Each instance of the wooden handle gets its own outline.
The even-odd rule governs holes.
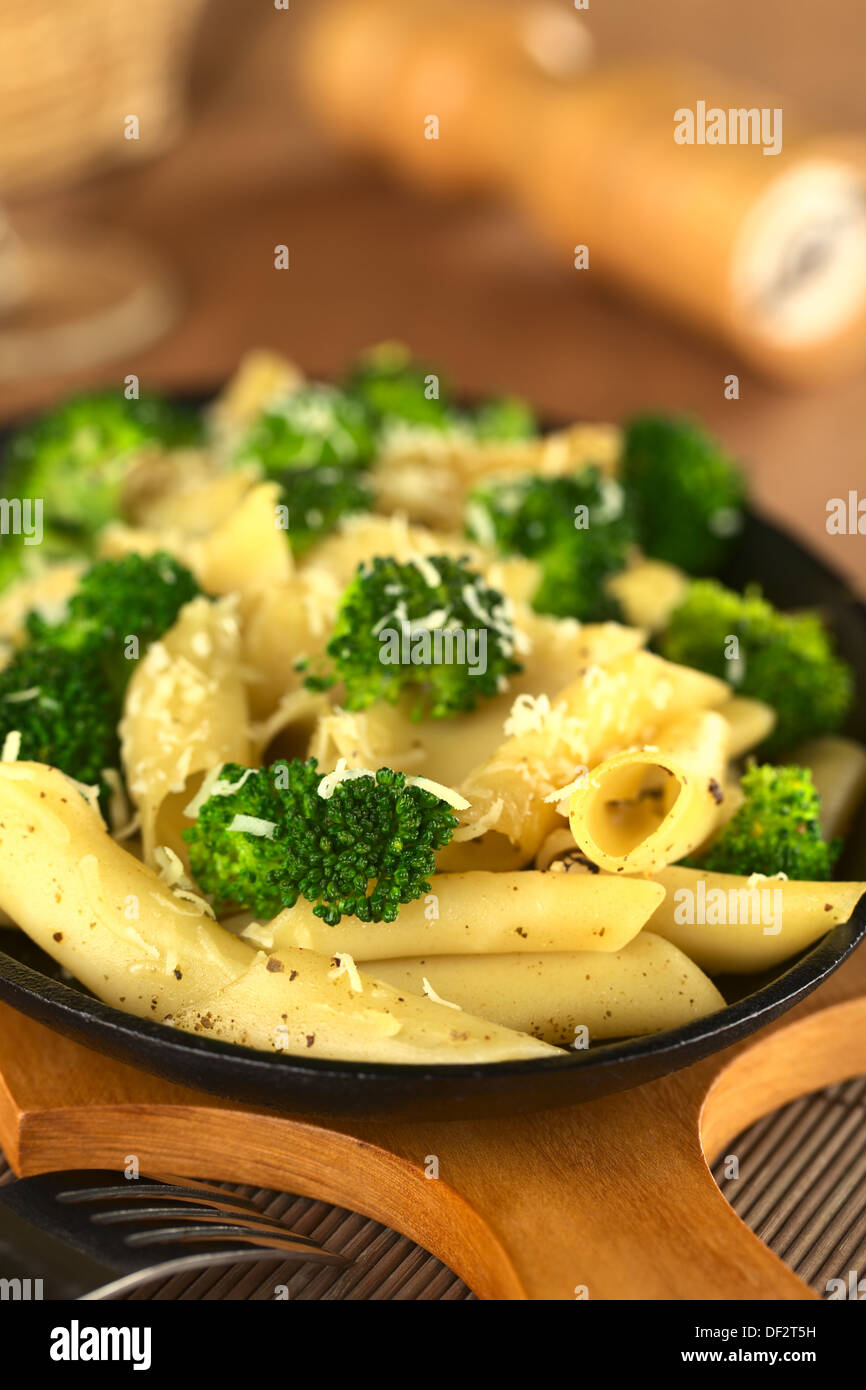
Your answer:
[[[485,1299],[813,1299],[809,1289],[745,1227],[719,1192],[707,1166],[745,1126],[796,1096],[866,1071],[866,954],[859,952],[819,991],[760,1037],[637,1090],[562,1110],[495,1120],[419,1123],[364,1121],[329,1124],[312,1118],[261,1113],[190,1091],[97,1055],[0,1005],[0,1141],[18,1174],[82,1167],[122,1168],[136,1154],[142,1171],[171,1172],[288,1190],[349,1207],[399,1230],[442,1259]]]

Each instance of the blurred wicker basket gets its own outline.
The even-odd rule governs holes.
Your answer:
[[[176,133],[182,116],[183,73],[194,25],[207,0],[14,0],[0,0],[0,196],[33,191],[43,186],[69,182],[96,169],[159,153]],[[124,121],[131,114],[138,118],[140,139],[125,138]]]

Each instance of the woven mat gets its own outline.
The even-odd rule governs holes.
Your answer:
[[[827,1296],[827,1281],[855,1270],[866,1276],[866,1077],[799,1099],[755,1124],[729,1144],[713,1170],[722,1192],[749,1227],[823,1298]],[[294,1300],[472,1300],[474,1296],[460,1279],[434,1257],[395,1232],[354,1213],[303,1197],[225,1184],[227,1190],[250,1196],[261,1210],[284,1219],[290,1227],[353,1259],[353,1266],[343,1271],[270,1262],[182,1275],[147,1285],[130,1296],[131,1300],[272,1300],[278,1295]],[[725,1178],[725,1169],[732,1171],[731,1157],[737,1160],[738,1177]],[[10,1176],[0,1154],[0,1181]]]

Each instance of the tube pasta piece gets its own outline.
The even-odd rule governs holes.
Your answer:
[[[188,465],[188,457],[192,450],[161,455],[154,480],[154,469],[143,470],[138,495],[125,508],[125,514],[134,516],[137,525],[150,530],[179,533],[188,538],[203,537],[224,523],[233,515],[245,496],[258,481],[258,473],[254,467],[240,467],[215,474],[210,459],[192,471]],[[168,474],[168,464],[173,464],[174,471]]]
[[[835,925],[848,919],[866,888],[866,882],[804,882],[753,875],[749,878],[682,867],[668,867],[652,880],[665,888],[666,896],[647,924],[650,931],[674,943],[708,973],[748,973],[774,967],[815,942]]]
[[[280,757],[291,758],[307,756],[306,751],[315,731],[327,716],[331,708],[326,696],[320,692],[296,689],[283,697],[272,714],[267,719],[252,724],[250,732],[255,762],[272,762]]]
[[[437,995],[485,1018],[562,1046],[574,1045],[578,1029],[587,1029],[589,1042],[652,1033],[679,1026],[723,1008],[726,1001],[712,982],[677,946],[645,930],[616,953],[570,952],[537,955],[505,954],[492,957],[458,955],[372,961],[367,966],[369,973],[403,991],[423,993],[426,982]]]
[[[314,951],[288,948],[270,955],[259,951],[248,969],[213,998],[175,1013],[174,1026],[254,1048],[339,1060],[422,1064],[439,1063],[473,1064],[556,1055],[556,1050],[540,1040],[425,997],[419,997],[359,971],[341,971],[335,959]]]
[[[498,558],[487,563],[485,567],[485,579],[490,586],[510,599],[515,606],[522,605],[526,606],[530,618],[538,617],[530,607],[540,582],[541,572],[539,565],[535,561],[525,557],[515,555]]]
[[[100,818],[62,772],[35,764],[0,764],[0,802],[4,812],[0,843],[0,906],[45,950],[103,1000],[133,1014],[248,1046],[353,1060],[478,1062],[555,1055],[545,1043],[424,999],[408,997],[357,972],[358,994],[348,973],[337,975],[330,957],[294,950],[270,959],[202,914],[203,904],[185,900],[110,839]]]
[[[251,751],[245,690],[240,665],[240,639],[235,600],[229,598],[213,603],[202,597],[184,606],[177,621],[161,641],[151,645],[130,680],[120,729],[122,756],[129,792],[140,812],[143,850],[146,861],[153,865],[156,846],[168,846],[186,863],[186,851],[180,832],[187,823],[182,813],[206,771],[227,761],[249,764]]]
[[[556,823],[556,808],[544,799],[573,783],[581,768],[589,768],[622,747],[648,743],[662,725],[690,709],[720,706],[731,696],[729,686],[713,677],[666,661],[650,653],[639,650],[613,659],[605,666],[592,666],[551,700],[545,697],[515,710],[509,723],[510,737],[458,787],[472,805],[454,836],[458,840],[489,830],[498,830],[532,855]]]
[[[626,622],[654,634],[665,628],[671,614],[683,598],[689,582],[688,576],[676,567],[663,561],[645,558],[641,556],[621,572],[612,576],[607,582],[606,588],[620,604]]]
[[[733,759],[738,758],[761,743],[772,733],[777,721],[776,714],[772,707],[758,700],[741,696],[734,696],[724,707],[722,712],[729,725],[729,756]]]
[[[578,849],[572,832],[569,826],[560,824],[547,835],[538,850],[533,861],[536,869],[541,871],[558,870],[568,867],[583,868],[588,872],[597,871],[597,866],[591,866],[582,851]]]
[[[279,525],[280,486],[267,481],[254,487],[246,493],[235,510],[217,527],[205,537],[191,545],[189,552],[190,564],[201,587],[209,594],[222,595],[231,593],[252,594],[289,581],[293,572],[293,561],[285,529]]]
[[[823,837],[828,840],[847,833],[856,813],[866,796],[866,748],[856,741],[836,736],[823,736],[804,743],[793,750],[790,756],[790,762],[810,769],[821,800],[820,820]]]
[[[528,871],[494,873],[475,871],[433,875],[429,896],[403,905],[395,923],[364,923],[350,917],[331,927],[315,916],[312,905],[301,900],[265,925],[248,928],[246,938],[265,948],[281,950],[292,945],[324,952],[344,951],[361,961],[388,956],[457,954],[536,953],[567,950],[617,951],[636,935],[661,900],[662,891],[657,884],[637,879],[605,879]]]
[[[305,384],[305,377],[296,365],[281,355],[267,350],[252,350],[243,357],[234,375],[209,409],[208,416],[218,443],[225,437],[232,439],[252,423],[260,412],[273,402],[300,389]]]
[[[58,771],[36,763],[0,764],[0,800],[3,828],[0,838],[0,906],[41,947],[101,999],[138,1016],[160,1019],[177,1007],[216,992],[245,969],[251,958],[250,946],[220,929],[205,913],[203,901],[179,896],[149,868],[112,840],[101,819],[70,780]]]
[[[575,841],[593,863],[610,873],[652,873],[685,857],[710,836],[718,821],[727,761],[728,723],[715,711],[697,711],[683,716],[660,729],[653,747],[622,752],[596,766],[570,798],[569,822]]]
[[[306,674],[298,665],[303,660],[315,659],[323,654],[335,619],[341,591],[333,576],[321,569],[310,569],[294,575],[290,581],[263,591],[247,604],[243,629],[243,663],[248,672],[250,706],[256,719],[265,719],[273,713],[282,699],[301,688]]]

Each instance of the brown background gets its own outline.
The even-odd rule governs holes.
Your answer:
[[[403,337],[468,390],[512,389],[554,415],[613,419],[646,404],[697,411],[749,462],[758,505],[806,537],[866,591],[865,538],[826,536],[826,501],[858,486],[866,496],[866,404],[862,375],[818,392],[788,392],[760,380],[725,349],[705,344],[617,298],[588,274],[573,273],[567,247],[559,264],[509,209],[480,202],[434,203],[396,187],[375,170],[350,164],[326,149],[297,113],[291,68],[297,33],[313,0],[291,0],[290,11],[276,11],[268,0],[215,0],[205,12],[190,74],[190,121],[178,145],[155,161],[91,180],[84,188],[31,200],[18,215],[63,229],[88,218],[133,231],[162,253],[179,272],[186,297],[184,315],[170,335],[155,347],[77,378],[32,380],[0,388],[0,414],[7,416],[45,402],[71,383],[137,372],[147,386],[214,382],[227,375],[244,349],[258,343],[283,348],[315,372],[336,370],[359,348],[384,337]],[[586,19],[602,58],[635,52],[683,53],[763,83],[822,125],[866,130],[866,89],[862,76],[866,37],[866,9],[856,0],[713,0],[591,0]],[[741,374],[741,400],[724,401],[723,377],[732,370]],[[285,241],[291,249],[291,271],[273,270],[273,247]]]

